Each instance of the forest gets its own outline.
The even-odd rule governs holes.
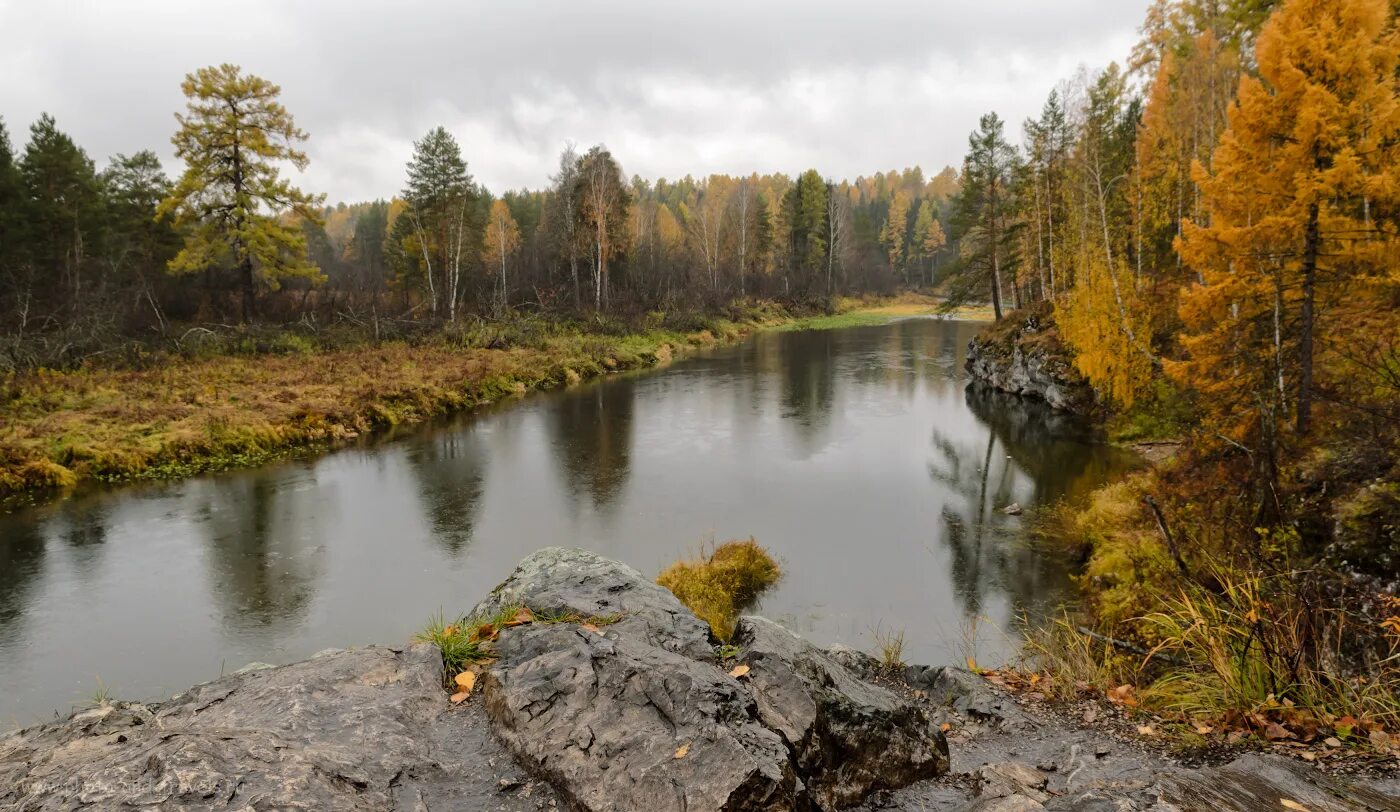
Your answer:
[[[198,468],[201,455],[247,459],[290,438],[340,437],[472,401],[445,379],[366,394],[358,411],[320,402],[308,411],[265,403],[282,424],[199,423],[182,404],[139,444],[54,425],[56,411],[86,407],[142,375],[149,392],[173,384],[197,408],[209,358],[337,352],[369,390],[422,346],[447,370],[463,351],[520,347],[557,359],[563,330],[616,338],[652,328],[683,334],[772,312],[833,311],[841,296],[925,291],[948,306],[989,303],[999,328],[1049,340],[1093,390],[1106,432],[1116,441],[1172,443],[1173,458],[1049,516],[1040,535],[1084,558],[1083,605],[1039,639],[1040,660],[1055,691],[1113,690],[1124,703],[1271,741],[1311,742],[1321,729],[1364,745],[1370,733],[1400,730],[1400,174],[1400,29],[1390,0],[1155,0],[1124,63],[1078,70],[1051,90],[1039,115],[1018,124],[989,111],[971,132],[964,162],[927,177],[919,167],[838,180],[817,170],[679,179],[631,177],[606,145],[563,148],[546,189],[490,190],[476,182],[454,135],[439,126],[416,140],[401,188],[373,201],[334,203],[294,185],[287,170],[307,165],[303,133],[271,82],[226,64],[189,73],[173,142],[184,173],[171,179],[154,151],[112,156],[103,169],[46,114],[33,124],[21,149],[0,121],[0,326],[8,412],[31,428],[0,438],[9,488],[72,483],[75,471],[104,479]],[[655,343],[581,349],[527,381],[541,386],[593,368],[640,365]],[[489,379],[490,397],[513,388],[535,356]],[[372,363],[348,360],[353,347],[396,342]]]

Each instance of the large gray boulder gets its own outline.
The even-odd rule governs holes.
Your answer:
[[[441,656],[434,646],[417,646],[405,651],[377,647],[342,651],[280,668],[248,671],[196,687],[168,701],[156,704],[123,703],[84,710],[67,719],[0,737],[0,809],[48,810],[140,808],[225,809],[324,809],[347,810],[427,809],[533,810],[555,798],[548,786],[524,782],[521,769],[492,736],[480,707],[453,706],[443,698]]]
[[[773,622],[757,617],[742,617],[736,627],[734,642],[741,650],[739,662],[749,668],[746,678],[763,723],[780,734],[792,750],[798,773],[803,776],[815,801],[825,810],[851,806],[873,790],[892,789],[948,772],[948,745],[922,708],[886,689],[861,680],[833,657]]]
[[[582,810],[772,810],[804,808],[806,799],[781,738],[757,721],[753,701],[738,682],[716,667],[651,644],[633,628],[602,627],[597,633],[575,624],[521,626],[504,631],[495,647],[500,660],[486,674],[483,685],[487,711],[495,729],[508,747]]]
[[[534,623],[504,628],[495,644],[496,661],[481,679],[486,708],[495,729],[513,753],[577,807],[588,811],[625,809],[713,811],[834,809],[850,805],[874,789],[894,788],[947,771],[947,745],[920,708],[862,680],[835,659],[775,625],[755,618],[742,619],[735,638],[749,673],[733,676],[718,664],[706,628],[670,594],[631,569],[584,551],[549,548],[531,556],[475,612],[483,616],[520,603],[540,616],[564,612],[581,617],[619,613],[621,618],[610,624]]]
[[[615,616],[621,617],[611,628],[615,635],[645,640],[652,645],[699,660],[714,661],[715,655],[709,627],[676,599],[671,592],[645,577],[634,568],[581,549],[548,547],[531,554],[519,563],[513,573],[473,610],[474,615],[488,617],[510,605],[525,605],[541,615],[574,615],[581,618]]]

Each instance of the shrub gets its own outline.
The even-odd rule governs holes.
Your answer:
[[[714,635],[722,641],[730,640],[739,614],[751,606],[763,592],[775,584],[782,577],[779,565],[753,538],[730,541],[715,547],[708,556],[703,555],[696,559],[679,561],[666,568],[657,579],[658,583],[669,590],[702,620],[709,624]]]

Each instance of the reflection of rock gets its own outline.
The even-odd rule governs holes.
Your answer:
[[[966,368],[973,376],[1002,391],[1040,398],[1056,408],[1083,414],[1091,413],[1095,406],[1093,389],[1073,367],[1069,351],[1061,342],[1049,308],[1037,306],[1012,313],[1000,322],[990,325],[969,343]]]

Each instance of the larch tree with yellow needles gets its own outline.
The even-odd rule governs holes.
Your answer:
[[[176,114],[180,126],[172,141],[186,168],[170,195],[159,204],[158,215],[171,218],[177,227],[187,229],[184,248],[168,263],[171,273],[190,273],[227,263],[237,270],[242,299],[242,319],[246,323],[253,317],[258,286],[275,291],[283,278],[301,278],[319,282],[324,278],[321,270],[308,259],[306,240],[297,217],[319,222],[320,196],[306,194],[281,176],[279,164],[288,163],[300,170],[307,166],[307,155],[295,146],[308,138],[279,100],[280,87],[259,77],[243,73],[233,64],[202,68],[187,76],[181,87],[188,101],[186,114]]]
[[[1260,443],[1270,457],[1290,417],[1296,435],[1309,433],[1320,396],[1335,402],[1358,368],[1377,368],[1375,363],[1351,364],[1355,349],[1387,335],[1380,348],[1379,369],[1394,361],[1397,339],[1396,301],[1400,291],[1400,243],[1396,237],[1400,206],[1400,110],[1397,106],[1397,38],[1394,17],[1387,0],[1286,0],[1263,29],[1257,44],[1258,75],[1244,77],[1210,170],[1194,167],[1203,200],[1203,220],[1186,223],[1178,246],[1183,259],[1201,280],[1183,293],[1180,307],[1187,360],[1171,365],[1172,375],[1197,389],[1214,430],[1236,443]]]
[[[488,223],[483,243],[483,259],[492,269],[499,267],[500,281],[500,307],[503,312],[508,306],[507,262],[520,248],[521,240],[518,226],[505,200],[497,199],[491,205]]]

